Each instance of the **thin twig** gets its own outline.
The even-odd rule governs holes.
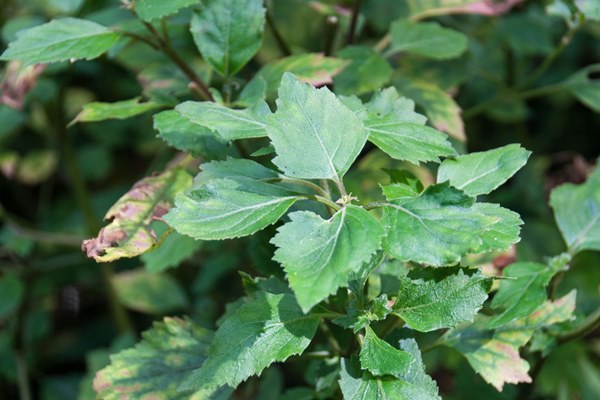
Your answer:
[[[353,44],[355,37],[355,33],[357,25],[358,18],[360,10],[360,4],[361,4],[360,0],[354,0],[351,19],[346,43],[349,45]]]
[[[292,53],[289,47],[275,24],[273,17],[270,11],[268,8],[265,14],[267,24],[271,31],[279,49],[282,54],[286,57],[292,55]]]
[[[196,73],[177,53],[172,47],[169,41],[162,37],[152,24],[144,21],[142,21],[147,30],[151,33],[158,42],[162,50],[179,68],[192,82],[191,90],[197,89],[197,92],[204,98],[211,101],[215,101],[209,90],[209,88]]]

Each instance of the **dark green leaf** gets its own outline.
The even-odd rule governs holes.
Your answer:
[[[215,338],[209,350],[209,357],[200,369],[195,371],[180,388],[184,390],[215,387],[226,385],[235,387],[252,375],[260,375],[263,370],[274,362],[284,361],[290,356],[302,353],[310,343],[315,332],[319,321],[319,317],[303,314],[296,300],[292,294],[275,290],[269,291],[257,291],[239,308],[226,319],[215,334]]]
[[[386,84],[390,78],[392,73],[392,68],[383,56],[368,47],[362,46],[350,46],[343,49],[335,55],[341,59],[350,61],[343,70],[334,77],[334,82],[336,93],[348,95],[358,95],[376,90]]]
[[[600,167],[596,168],[589,176],[584,184],[578,185],[567,183],[553,190],[550,197],[550,204],[554,211],[555,218],[567,245],[572,254],[585,250],[600,250]]]
[[[161,107],[160,105],[151,101],[147,102],[139,102],[140,98],[135,98],[131,99],[112,103],[93,102],[84,105],[82,110],[71,123],[72,124],[79,122],[93,122],[102,121],[110,119],[127,119]]]
[[[138,16],[143,20],[148,22],[159,18],[173,14],[182,8],[190,6],[199,3],[199,0],[170,0],[166,1],[162,0],[135,0],[135,10]]]
[[[202,366],[207,357],[208,348],[213,338],[213,332],[195,325],[187,319],[165,318],[163,322],[155,322],[153,328],[143,333],[141,341],[134,348],[123,351],[112,356],[110,365],[98,372],[94,381],[94,389],[101,398],[107,400],[117,400],[125,398],[132,400],[139,400],[151,398],[213,400],[224,400],[229,398],[232,390],[226,387],[193,391],[177,391],[178,386],[196,369]]]
[[[286,272],[291,287],[294,291],[303,310],[308,311],[315,305],[337,291],[338,287],[347,285],[350,272],[357,272],[364,263],[370,260],[372,255],[380,248],[383,230],[378,220],[360,207],[349,205],[336,212],[328,221],[309,211],[300,211],[289,214],[291,221],[279,228],[278,233],[271,241],[279,248],[275,253],[274,259],[282,264]]]
[[[105,27],[90,21],[73,18],[63,18],[19,32],[17,40],[11,43],[6,51],[0,56],[1,60],[19,60],[28,65],[82,59],[92,59],[99,56],[110,48],[118,41],[120,34],[112,31]]]
[[[434,22],[421,22],[417,23],[406,20],[400,20],[392,24],[391,29],[391,34],[392,42],[390,52],[393,53],[406,51],[418,54],[427,57],[435,59],[446,59],[456,57],[463,53],[467,49],[468,40],[466,36],[462,33],[449,28],[445,28]]]
[[[479,272],[456,268],[425,269],[419,273],[411,273],[406,277],[402,277],[400,288],[393,311],[400,317],[412,328],[419,331],[426,332],[438,329],[455,327],[460,323],[472,320],[487,298],[493,281]]]
[[[200,12],[195,13],[192,19],[190,29],[197,47],[204,58],[217,71],[226,77],[234,75],[255,55],[262,43],[262,36],[265,17],[265,11],[262,0],[203,0]]]
[[[375,376],[381,376],[390,375],[401,379],[410,367],[414,360],[411,354],[396,348],[385,341],[379,338],[371,328],[367,326],[366,328],[364,340],[361,347],[360,354],[360,359],[361,367]]]

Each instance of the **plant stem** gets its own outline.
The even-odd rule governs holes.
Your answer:
[[[156,50],[160,50],[160,45],[149,39],[141,35],[131,32],[126,31],[122,31],[122,34],[129,37],[147,44]]]
[[[569,332],[558,336],[558,343],[563,344],[572,340],[584,337],[600,328],[600,306],[592,313],[586,319],[580,326]]]
[[[275,178],[272,180],[277,180],[281,182],[289,183],[294,184],[298,184],[309,188],[320,194],[322,196],[326,198],[328,197],[328,193],[321,187],[309,181],[302,179],[287,177],[284,176],[279,178]]]
[[[324,45],[324,55],[329,56],[333,53],[333,49],[335,41],[337,31],[338,27],[338,20],[337,16],[332,15],[325,17],[325,29],[324,38],[325,36]]]
[[[338,341],[337,340],[329,327],[326,322],[322,321],[319,323],[319,327],[321,331],[324,335],[332,348],[333,352],[333,354],[338,355],[338,356],[342,354],[342,351]]]
[[[349,45],[353,44],[355,37],[355,33],[357,25],[358,18],[360,10],[360,6],[361,2],[360,0],[354,0],[351,19],[346,43]]]
[[[341,206],[326,198],[318,195],[304,195],[308,198],[326,205],[332,209],[336,211],[340,210],[342,208]]]
[[[215,101],[208,87],[189,65],[182,59],[172,47],[170,41],[167,39],[162,37],[152,24],[144,21],[141,21],[149,32],[150,32],[157,41],[161,49],[179,68],[192,82],[191,89],[203,98],[210,101]]]
[[[31,391],[29,383],[29,377],[26,362],[22,353],[20,350],[14,351],[14,356],[16,365],[18,382],[19,396],[20,400],[31,400],[32,398]]]
[[[54,113],[48,112],[48,116],[53,115],[56,119],[56,130],[58,139],[62,147],[63,161],[76,201],[85,221],[89,235],[96,235],[100,228],[100,221],[93,209],[92,202],[79,168],[72,142],[63,119],[64,115],[62,108],[63,97],[60,94],[56,103],[57,109]],[[102,264],[100,267],[101,274],[105,285],[110,308],[118,330],[122,333],[132,332],[132,324],[126,311],[120,303],[117,296],[112,280],[113,276],[112,264]]]
[[[272,16],[271,11],[267,8],[265,15],[267,24],[269,27],[280,51],[285,57],[292,55],[291,51],[277,27]]]

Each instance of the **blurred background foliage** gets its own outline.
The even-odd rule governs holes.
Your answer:
[[[0,399],[18,398],[19,370],[28,369],[35,399],[96,398],[90,383],[95,371],[107,364],[109,354],[134,343],[138,333],[162,315],[187,315],[209,327],[242,289],[237,270],[282,274],[277,264],[271,261],[272,249],[265,232],[248,239],[215,243],[178,242],[137,259],[121,260],[104,269],[85,257],[80,249],[81,241],[96,234],[105,211],[139,179],[161,169],[177,154],[156,137],[150,112],[131,118],[68,125],[90,101],[112,102],[134,98],[160,99],[163,109],[191,97],[185,76],[165,56],[140,42],[124,39],[106,56],[96,60],[26,68],[13,63],[0,64],[0,386]],[[507,14],[494,16],[448,15],[432,18],[469,36],[468,51],[458,58],[440,61],[414,55],[388,56],[389,64],[368,56],[396,20],[413,14],[421,1],[362,0],[357,39],[360,47],[344,48],[352,1],[271,0],[267,2],[273,20],[292,53],[320,52],[352,61],[333,81],[337,93],[366,93],[382,85],[395,85],[429,114],[441,100],[443,112],[453,112],[455,144],[464,151],[481,151],[517,142],[534,152],[527,166],[505,186],[493,194],[491,200],[520,213],[525,223],[515,257],[536,262],[565,249],[547,204],[550,189],[564,182],[583,182],[600,150],[600,22],[578,23],[572,20],[568,1],[520,1]],[[511,386],[498,394],[471,370],[459,355],[448,349],[425,354],[427,363],[445,398],[464,399],[533,397],[597,399],[600,395],[600,334],[560,347],[543,366],[534,385],[527,392]],[[1,49],[14,39],[17,31],[63,16],[77,16],[140,33],[144,28],[115,0],[0,0]],[[186,24],[185,10],[169,18],[168,33],[178,54],[219,91],[238,91],[262,66],[282,56],[272,30],[266,29],[262,50],[228,86],[201,61]],[[578,313],[588,313],[599,305],[600,255],[587,252],[577,257],[555,291],[561,295],[577,287]],[[266,371],[263,383],[251,379],[240,392],[250,398],[277,399],[285,385],[327,377],[312,369],[306,377],[296,375],[292,366],[284,371],[275,366]],[[387,179],[382,169],[400,165],[367,146],[347,185],[360,191],[377,190],[377,182]],[[105,280],[113,280],[117,299],[128,311],[133,326],[118,326],[111,315]],[[585,67],[596,64],[567,89],[559,85]],[[426,165],[414,172],[424,181],[433,175]],[[351,60],[371,61],[367,73]]]

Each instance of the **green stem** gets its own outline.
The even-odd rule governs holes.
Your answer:
[[[337,211],[341,210],[341,206],[326,198],[318,195],[304,195],[308,198],[326,205],[330,208],[336,211]]]
[[[53,113],[48,111],[48,117],[53,116],[56,118],[56,131],[58,139],[62,147],[62,158],[74,193],[75,199],[82,214],[87,227],[87,230],[90,235],[96,235],[100,228],[100,222],[98,217],[94,212],[90,195],[85,185],[76,157],[74,148],[70,136],[65,127],[62,105],[63,98],[60,95],[57,104],[57,110]],[[132,324],[126,311],[119,302],[113,283],[113,270],[111,264],[102,264],[100,267],[102,278],[104,282],[111,311],[117,327],[121,333],[132,332]]]
[[[558,340],[559,344],[563,344],[572,340],[584,337],[600,328],[600,306],[592,313],[586,319],[580,326],[569,332],[558,336]]]
[[[325,17],[324,50],[324,55],[329,56],[333,53],[333,49],[337,32],[338,27],[339,25],[338,21],[338,17],[333,15]]]
[[[352,14],[350,24],[348,32],[347,43],[349,45],[353,44],[360,10],[361,1],[359,0],[354,0],[352,11]]]
[[[268,8],[265,14],[267,25],[268,25],[272,33],[276,43],[280,51],[283,55],[285,57],[292,55],[292,53],[289,47],[278,29],[276,25],[273,17],[271,12]]]
[[[320,194],[320,195],[324,197],[328,197],[328,193],[324,189],[318,185],[312,182],[302,179],[295,178],[282,176],[278,178],[274,178],[271,180],[276,180],[280,182],[287,183],[296,184],[304,186],[309,188]]]
[[[21,351],[15,351],[14,354],[17,372],[19,394],[20,400],[31,400],[32,398],[31,391],[29,383],[29,378],[26,361]]]
[[[331,347],[333,351],[333,354],[338,356],[342,354],[342,350],[337,340],[329,327],[325,322],[321,321],[319,324],[319,328],[326,338]]]
[[[141,21],[149,32],[150,32],[157,41],[161,49],[178,67],[192,82],[192,87],[190,88],[203,98],[210,101],[215,101],[208,87],[189,65],[184,61],[172,47],[170,41],[167,39],[162,37],[152,24],[144,21]]]

